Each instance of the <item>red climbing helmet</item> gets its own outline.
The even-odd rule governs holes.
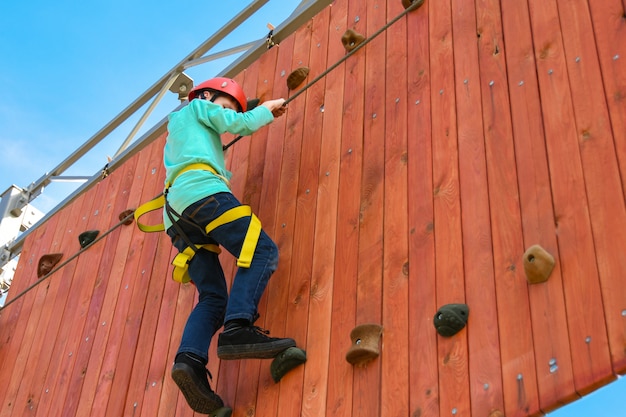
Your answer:
[[[216,77],[203,82],[196,86],[189,92],[188,99],[190,101],[197,98],[199,92],[208,89],[229,95],[238,103],[242,112],[245,112],[247,108],[247,100],[242,88],[239,84],[230,78]]]

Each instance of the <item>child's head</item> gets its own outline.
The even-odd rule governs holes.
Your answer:
[[[193,88],[190,92],[188,97],[189,101],[197,98],[202,99],[207,99],[226,108],[229,108],[240,112],[246,111],[247,103],[246,97],[242,89],[234,80],[222,77],[218,77],[206,81]]]

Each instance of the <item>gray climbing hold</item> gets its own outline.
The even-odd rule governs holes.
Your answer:
[[[465,304],[448,304],[439,308],[433,319],[435,328],[439,334],[445,337],[450,337],[454,335],[464,328],[467,322],[469,314],[469,307]]]

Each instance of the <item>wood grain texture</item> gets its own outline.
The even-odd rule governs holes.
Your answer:
[[[398,21],[289,103],[287,114],[230,148],[225,156],[236,197],[250,205],[280,249],[280,263],[261,300],[259,326],[269,329],[272,335],[293,337],[307,353],[307,361],[274,383],[269,360],[219,361],[214,342],[208,351],[212,386],[238,417],[487,416],[498,409],[508,416],[542,415],[612,381],[626,369],[624,316],[625,288],[626,205],[624,195],[626,164],[626,82],[623,2],[458,0],[426,3]],[[195,416],[169,375],[185,323],[198,298],[194,285],[173,282],[171,261],[176,252],[165,233],[146,235],[134,226],[121,226],[81,253],[77,235],[89,229],[107,230],[119,222],[118,214],[155,197],[163,187],[162,149],[167,136],[163,133],[119,168],[38,227],[26,238],[8,301],[36,282],[37,261],[45,253],[59,252],[76,257],[0,312],[0,400],[0,416]],[[295,94],[286,87],[286,76],[299,67],[309,67],[310,74],[300,88],[348,54],[340,40],[348,28],[369,37],[404,10],[400,1],[337,0],[235,77],[250,97],[266,100]],[[352,328],[365,322],[383,325],[379,356],[361,368],[346,362]],[[553,255],[557,263],[547,282],[529,285],[524,272],[522,254],[536,243]],[[432,323],[438,307],[450,303],[467,303],[471,312],[466,327],[452,337],[439,336]],[[233,256],[223,252],[221,258],[229,286],[237,269]],[[155,212],[148,223],[158,222],[163,213]]]

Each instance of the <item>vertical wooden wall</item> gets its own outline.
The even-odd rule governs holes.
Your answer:
[[[626,16],[620,0],[582,1],[427,0],[422,7],[406,16],[290,103],[287,115],[227,151],[234,193],[252,207],[281,248],[280,264],[262,300],[260,324],[276,335],[294,337],[309,359],[275,384],[269,373],[270,360],[220,361],[211,345],[209,366],[215,388],[238,416],[522,416],[543,414],[609,382],[626,371],[626,214],[624,192],[626,169]],[[193,416],[168,374],[181,333],[195,299],[194,286],[173,283],[169,263],[174,254],[166,234],[144,234],[135,227],[119,225],[118,214],[158,195],[163,184],[162,136],[38,228],[26,240],[8,300],[36,282],[37,260],[46,253],[63,253],[64,266],[0,312],[0,416]],[[286,76],[301,66],[310,67],[309,81],[347,54],[339,39],[349,27],[368,37],[404,10],[400,1],[338,0],[236,77],[252,98],[289,97]],[[383,325],[380,356],[365,367],[354,367],[345,360],[352,328],[365,322]],[[524,250],[537,243],[556,257],[556,267],[547,283],[528,285],[521,260]],[[471,308],[467,327],[450,339],[438,335],[431,321],[439,306],[464,302]],[[78,234],[93,229],[109,234],[84,251],[80,251]],[[236,267],[232,258],[222,257],[229,280]]]

